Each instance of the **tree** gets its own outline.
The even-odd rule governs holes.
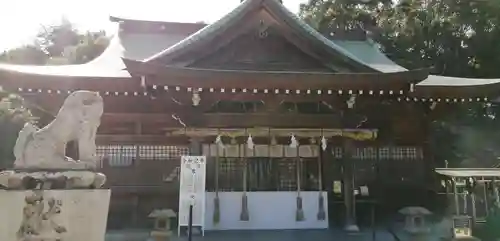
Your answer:
[[[88,62],[94,59],[100,55],[108,45],[109,41],[104,31],[92,32],[88,31],[83,33],[79,32],[68,19],[63,19],[60,24],[52,26],[43,27],[32,44],[13,49],[0,54],[0,61],[15,64],[40,65],[53,65],[76,64],[80,64]]]
[[[0,62],[6,62],[14,64],[40,65],[44,65],[47,59],[47,55],[40,49],[30,45],[24,46],[7,51],[4,51],[0,56]]]
[[[34,122],[35,120],[30,111],[25,106],[24,100],[20,96],[1,91],[0,92],[0,136],[3,138],[0,138],[0,170],[3,169],[12,167],[13,162],[15,159],[13,152],[14,146],[19,132],[27,122]]]
[[[99,56],[106,49],[109,44],[109,39],[105,36],[105,32],[101,31],[102,32],[88,32],[84,34],[80,35],[80,40],[78,44],[74,46],[72,46],[67,49],[69,54],[66,56],[71,64],[80,64],[85,63]]]
[[[47,27],[42,27],[42,30],[38,33],[34,44],[44,51],[48,56],[53,57],[57,57],[64,56],[66,48],[70,46],[74,46],[79,44],[80,36],[79,34],[71,22],[64,18],[63,18],[60,23],[61,24]]]
[[[500,62],[500,46],[497,41],[500,37],[500,2],[491,0],[482,1],[458,0],[401,0],[397,1],[383,0],[360,1],[346,0],[311,0],[306,4],[301,5],[300,17],[327,36],[332,29],[352,30],[350,29],[361,28],[371,33],[371,37],[380,44],[382,50],[393,60],[399,64],[408,68],[434,67],[436,74],[461,77],[496,78],[500,77],[500,70],[497,66]],[[500,153],[495,147],[500,140],[499,130],[500,122],[496,117],[500,110],[495,104],[460,104],[453,113],[445,118],[432,123],[433,129],[431,139],[439,160],[448,160],[455,164],[467,159],[472,165],[487,165],[485,159],[496,160]]]
[[[375,40],[381,44],[383,50],[394,60],[404,66],[410,67],[434,66],[437,73],[450,76],[473,77],[487,78],[488,77],[500,77],[500,69],[494,65],[500,61],[500,47],[496,42],[500,34],[500,2],[494,1],[436,0],[401,0],[394,3],[389,0],[372,0],[365,5],[361,1],[345,0],[311,0],[306,4],[301,5],[300,15],[310,24],[322,32],[335,26],[347,29],[362,28],[374,31],[377,33]]]

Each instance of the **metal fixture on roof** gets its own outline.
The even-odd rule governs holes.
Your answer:
[[[356,102],[356,96],[354,93],[353,96],[352,94],[346,102],[347,105],[349,109],[353,109]]]
[[[429,110],[434,110],[436,108],[437,104],[437,102],[432,102],[432,103],[429,108],[431,109]]]
[[[259,31],[258,36],[259,34],[259,38],[266,38],[268,35],[268,27],[265,23],[264,20],[260,20],[260,24]]]

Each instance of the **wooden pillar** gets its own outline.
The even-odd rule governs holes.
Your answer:
[[[132,211],[132,225],[134,228],[138,228],[139,224],[138,216],[139,216],[138,212],[139,206],[139,197],[137,194],[133,194],[132,199],[132,206],[134,207]]]
[[[458,194],[457,191],[458,193],[456,182],[457,181],[456,178],[453,177],[452,180],[453,193],[454,197],[455,207],[455,213],[456,215],[460,215],[459,202],[458,198]]]
[[[199,156],[203,155],[202,146],[202,138],[192,137],[188,140],[190,141],[189,150],[190,155],[196,156],[199,155]]]
[[[431,137],[432,129],[431,123],[436,118],[436,114],[433,111],[435,107],[435,104],[431,103],[429,104],[431,105],[425,104],[420,108],[424,108],[421,113],[423,113],[422,124],[422,128],[425,134],[423,135],[425,136],[422,144],[423,158],[423,179],[426,183],[424,184],[431,187],[437,184],[438,180],[436,174],[435,176],[436,159],[434,151],[437,151],[432,149]]]
[[[354,140],[344,137],[342,141],[343,144],[342,163],[343,191],[345,210],[345,230],[351,232],[358,232],[359,228],[356,223],[354,185],[354,169],[353,156],[355,149]],[[356,96],[352,95],[346,101],[347,108],[343,110],[341,124],[342,122],[342,128],[359,128],[359,125],[366,119],[356,113],[354,110],[356,103]]]
[[[343,192],[345,208],[345,231],[355,232],[359,231],[356,221],[355,206],[354,183],[354,173],[353,154],[355,149],[354,145],[353,140],[344,138],[342,142],[343,142],[342,168],[343,186]]]

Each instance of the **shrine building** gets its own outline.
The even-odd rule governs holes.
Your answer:
[[[469,79],[430,75],[430,68],[407,69],[391,61],[363,31],[335,31],[326,36],[316,31],[288,10],[277,0],[246,0],[226,16],[211,24],[149,21],[110,17],[118,26],[108,48],[96,59],[81,65],[42,66],[0,65],[0,86],[5,90],[17,93],[25,98],[43,126],[52,120],[68,93],[77,90],[99,91],[104,98],[105,112],[97,135],[98,154],[102,159],[100,168],[107,176],[112,195],[108,224],[109,229],[150,227],[148,213],[157,208],[178,209],[180,157],[184,155],[202,155],[207,157],[205,230],[266,229],[321,229],[337,226],[353,230],[367,222],[370,207],[376,207],[377,219],[387,217],[403,206],[426,206],[438,185],[433,172],[436,161],[429,145],[430,123],[440,111],[467,102],[485,102],[496,97],[500,87],[500,79]]]

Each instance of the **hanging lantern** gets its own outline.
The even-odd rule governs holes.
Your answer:
[[[310,144],[315,145],[316,143],[316,139],[313,137],[311,137],[310,140]]]
[[[292,135],[290,141],[290,147],[294,148],[298,148],[299,144],[295,136],[296,135]]]
[[[321,146],[324,152],[325,151],[326,151],[328,145],[328,141],[327,140],[323,135],[321,141]]]
[[[193,107],[194,106],[199,106],[200,102],[201,102],[201,98],[199,92],[197,91],[193,91],[192,100]]]
[[[215,144],[217,144],[220,148],[224,148],[225,147],[223,142],[222,141],[221,135],[218,135],[215,140]]]
[[[277,145],[277,141],[275,136],[272,136],[270,142],[270,144],[274,146]]]
[[[253,140],[251,135],[249,135],[247,141],[247,145],[248,149],[249,149],[253,150],[255,145],[254,144]]]
[[[434,110],[436,108],[437,104],[437,102],[432,102],[430,106],[429,107],[430,110]]]
[[[352,95],[351,95],[349,99],[346,102],[347,106],[349,109],[353,109],[356,102],[356,95],[354,94]]]

